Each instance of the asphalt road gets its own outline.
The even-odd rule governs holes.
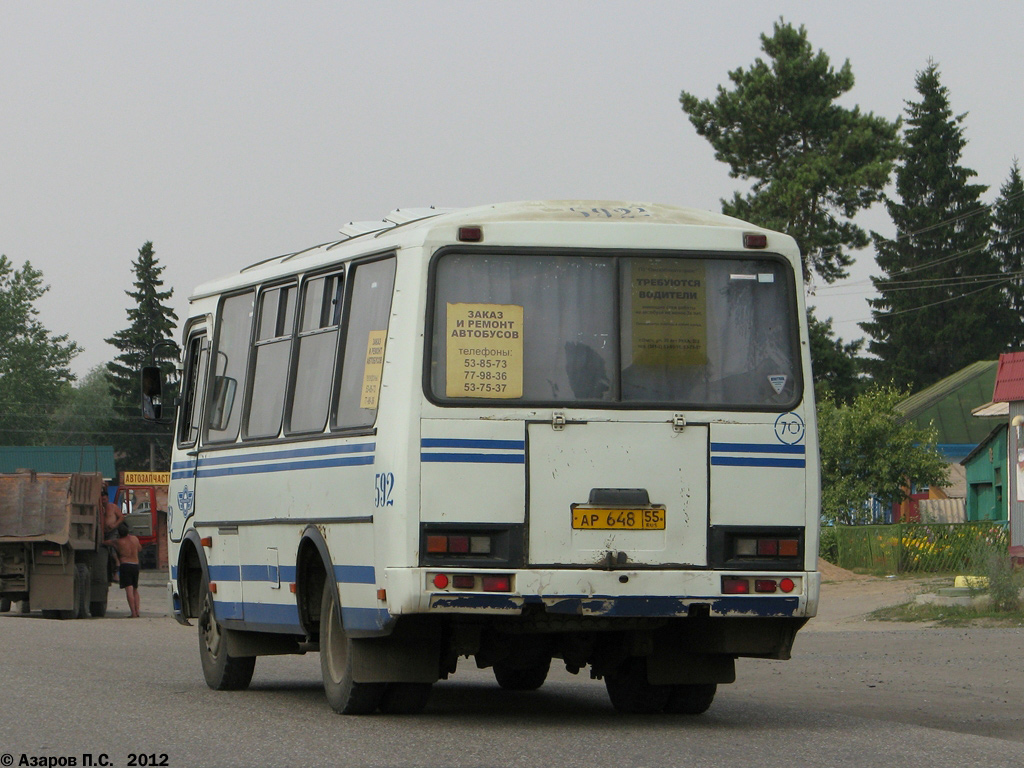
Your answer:
[[[437,684],[423,715],[346,717],[333,714],[322,695],[318,655],[259,658],[251,688],[243,692],[214,692],[205,687],[199,666],[196,633],[167,617],[163,589],[142,586],[143,618],[130,620],[121,593],[113,595],[108,618],[61,622],[12,613],[0,615],[0,766],[12,765],[132,765],[190,766],[726,766],[956,766],[1008,766],[1024,762],[1024,629],[941,629],[863,621],[862,611],[878,603],[899,601],[891,585],[872,582],[825,585],[821,616],[799,635],[792,661],[739,660],[736,684],[721,687],[712,709],[703,716],[620,716],[611,709],[602,683],[556,669],[540,692],[512,693],[498,689],[491,674],[465,659],[452,679]]]

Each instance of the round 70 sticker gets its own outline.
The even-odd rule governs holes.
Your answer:
[[[775,433],[778,440],[784,444],[793,445],[802,441],[805,433],[805,424],[801,416],[793,411],[789,413],[780,414],[775,422]]]

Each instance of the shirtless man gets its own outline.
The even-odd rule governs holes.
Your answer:
[[[104,545],[108,546],[114,569],[108,574],[112,578],[119,565],[116,544],[118,526],[123,522],[123,517],[118,506],[109,500],[106,482],[102,487],[99,501],[100,507],[103,511],[103,531]]]
[[[100,502],[104,510],[104,539],[113,538],[113,533],[118,527],[123,518],[117,505],[109,501],[105,485],[101,493]]]
[[[119,536],[114,543],[120,562],[119,571],[119,586],[126,591],[126,596],[132,617],[138,617],[140,613],[140,599],[138,588],[140,567],[139,562],[139,553],[142,548],[138,538],[130,533],[127,523],[123,522],[117,528]]]

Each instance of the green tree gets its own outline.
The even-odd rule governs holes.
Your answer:
[[[770,60],[757,59],[749,69],[737,69],[727,74],[735,89],[719,86],[715,100],[702,100],[683,90],[679,101],[697,132],[711,143],[717,159],[730,164],[730,176],[752,181],[751,192],[744,196],[737,192],[731,201],[723,201],[723,212],[765,227],[786,232],[796,238],[803,254],[805,278],[815,272],[827,283],[845,276],[853,258],[847,250],[863,248],[870,242],[867,233],[850,219],[881,198],[899,150],[898,123],[838,105],[837,100],[853,88],[854,77],[849,60],[836,72],[824,51],[813,52],[803,25],[797,29],[782,20],[774,24],[774,36],[761,35],[762,49]]]
[[[908,488],[914,485],[943,486],[947,481],[947,464],[937,449],[934,430],[923,430],[904,420],[895,407],[905,396],[894,388],[872,387],[854,398],[850,405],[838,405],[828,394],[819,401],[817,406],[820,444],[823,518],[838,525],[871,522],[867,504],[872,497],[887,505],[905,500]]]
[[[829,393],[838,404],[849,404],[865,385],[863,374],[863,361],[858,354],[865,340],[861,339],[846,343],[835,335],[832,325],[832,319],[818,320],[812,308],[808,308],[808,322],[815,391],[819,399]]]
[[[157,425],[142,421],[139,376],[143,365],[160,364],[169,378],[173,373],[173,365],[178,356],[178,345],[172,340],[178,316],[165,304],[173,294],[173,289],[161,290],[163,266],[158,265],[151,242],[147,242],[138,250],[138,259],[131,263],[134,274],[133,290],[124,291],[134,304],[126,310],[130,325],[105,341],[121,351],[107,368],[117,416],[112,423],[112,431],[117,433],[112,440],[120,469],[154,469],[167,466],[170,454],[172,429],[167,425]]]
[[[867,348],[876,357],[867,361],[874,380],[902,389],[919,390],[979,360],[993,359],[1004,346],[1011,319],[1005,296],[1000,290],[1006,280],[988,246],[990,226],[988,208],[979,199],[987,187],[968,182],[977,173],[959,164],[966,141],[962,125],[965,115],[954,116],[936,64],[931,64],[915,78],[920,102],[908,102],[905,136],[905,152],[896,171],[896,190],[900,201],[888,200],[885,205],[898,233],[892,240],[873,232],[877,263],[885,274],[872,280],[881,297],[869,300],[873,319],[860,325],[872,337]]]
[[[75,385],[66,385],[66,394],[51,416],[47,442],[54,445],[111,445],[110,425],[116,418],[113,398],[105,364],[93,368]]]
[[[1024,349],[1024,186],[1018,162],[1014,160],[1009,177],[1002,187],[992,210],[992,234],[991,249],[1001,271],[1008,279],[1004,289],[1011,316],[1011,327],[1007,340],[1007,349]]]
[[[70,369],[70,361],[81,351],[76,343],[68,340],[68,334],[54,336],[39,322],[36,303],[50,288],[43,284],[42,273],[27,262],[18,270],[5,255],[0,255],[0,445],[36,445],[46,441],[46,420],[60,403],[66,386],[76,378]]]

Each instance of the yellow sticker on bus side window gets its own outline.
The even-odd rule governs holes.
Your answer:
[[[382,330],[369,331],[361,395],[360,409],[376,409],[378,405],[384,356],[384,351],[386,336],[386,331]]]
[[[447,303],[446,396],[456,398],[470,397],[504,399],[521,398],[523,390],[523,306],[474,303]]]
[[[632,363],[644,365],[705,365],[707,360],[706,285],[704,267],[701,262],[658,260],[643,262],[635,260],[632,267]]]

